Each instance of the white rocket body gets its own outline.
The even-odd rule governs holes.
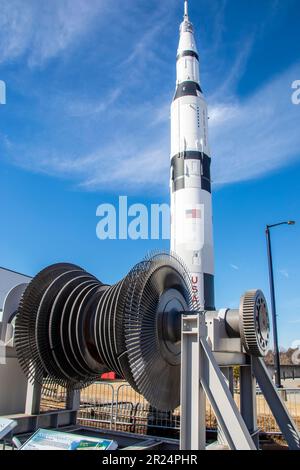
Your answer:
[[[193,301],[206,310],[214,309],[214,264],[212,218],[212,205],[210,167],[211,163],[208,135],[208,117],[207,106],[200,85],[199,58],[194,37],[194,29],[188,18],[187,3],[185,1],[185,16],[180,28],[180,39],[177,57],[177,87],[171,110],[171,251],[177,254],[184,261],[191,276],[193,288]]]

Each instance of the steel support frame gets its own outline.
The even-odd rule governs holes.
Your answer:
[[[204,450],[212,446],[206,447],[206,397],[209,399],[224,437],[224,441],[228,443],[228,447],[233,450],[255,450],[259,448],[259,431],[257,427],[256,396],[256,380],[291,450],[300,450],[300,434],[284,403],[281,399],[273,383],[262,358],[248,356],[248,363],[240,368],[241,394],[240,412],[238,409],[228,385],[228,381],[222,372],[215,358],[207,339],[207,330],[204,313],[182,315],[182,350],[181,373],[181,417],[180,450]]]
[[[234,397],[234,387],[233,368],[231,367],[221,367],[221,370],[223,374],[228,387],[233,397]],[[224,448],[228,448],[228,444],[224,435],[222,429],[218,423],[218,430],[217,432],[218,436],[217,443],[213,444],[211,448],[220,449]]]
[[[193,315],[182,315],[182,354],[181,377],[181,421],[180,450],[206,450],[206,425],[205,421],[206,409],[206,395],[209,400],[230,449],[243,450],[256,450],[255,445],[244,421],[235,403],[226,381],[214,357],[210,347],[206,339],[207,331],[204,314],[200,313]]]

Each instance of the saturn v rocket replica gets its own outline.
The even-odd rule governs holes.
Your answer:
[[[214,266],[213,243],[211,182],[210,171],[211,162],[208,138],[208,114],[207,107],[200,83],[199,58],[194,36],[194,29],[188,15],[188,1],[184,2],[184,19],[180,27],[180,38],[177,56],[177,82],[176,91],[171,109],[171,251],[177,254],[184,262],[191,276],[193,295],[193,302],[202,309],[209,310],[214,310]]]

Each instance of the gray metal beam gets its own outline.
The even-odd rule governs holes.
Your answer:
[[[205,450],[206,444],[206,400],[204,391],[200,379],[203,372],[201,369],[202,365],[200,358],[201,356],[201,334],[206,333],[205,321],[204,317],[199,315],[194,315],[190,316],[183,316],[182,323],[182,343],[181,376],[181,415],[180,438],[180,450]]]
[[[300,435],[296,425],[289,413],[284,403],[281,399],[269,375],[267,368],[264,363],[263,359],[253,357],[252,360],[253,371],[262,392],[281,431],[286,440],[288,445],[291,450],[300,450]]]
[[[233,377],[233,372],[232,374],[233,369],[229,367],[221,367],[221,370],[231,394],[234,396]],[[218,429],[217,434],[218,436],[217,443],[220,447],[220,448],[224,447],[225,449],[228,448],[228,443],[223,432],[221,427],[219,423],[218,424]]]
[[[28,379],[27,390],[26,399],[25,410],[25,414],[30,415],[38,415],[40,412],[41,396],[42,390],[42,386],[36,381],[32,384]]]
[[[76,411],[80,409],[80,391],[78,390],[67,390],[66,399],[66,409]]]
[[[259,431],[257,427],[257,415],[256,392],[256,380],[253,374],[252,369],[252,365],[250,364],[247,366],[240,367],[240,408],[241,414],[249,431],[252,436],[255,435],[255,443],[257,448],[259,448]]]
[[[202,357],[202,369],[204,373],[201,378],[201,382],[223,432],[230,449],[235,450],[256,450],[255,445],[244,421],[231,394],[223,375],[205,338],[201,338],[201,342],[203,354]]]

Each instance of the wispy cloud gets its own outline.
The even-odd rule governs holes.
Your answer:
[[[0,132],[0,145],[2,145],[5,149],[9,149],[11,145],[11,143],[7,135]]]
[[[289,273],[286,269],[282,269],[278,271],[281,275],[287,279],[289,278]]]
[[[227,99],[233,99],[236,92],[236,87],[239,82],[243,76],[245,72],[249,58],[252,52],[255,38],[255,34],[252,34],[244,41],[242,49],[238,52],[232,65],[228,70],[220,86],[215,89],[214,93],[208,98],[213,102],[218,102],[224,98],[224,96],[227,96]]]
[[[161,31],[165,21],[161,21],[156,24],[154,22],[154,26],[144,33],[140,39],[136,43],[133,49],[129,55],[120,65],[122,67],[127,67],[132,65],[135,67],[138,60],[145,58],[145,52],[149,56],[151,53],[151,43],[154,39],[157,34]]]
[[[255,93],[245,100],[241,100],[236,96],[230,103],[217,101],[210,106],[210,125],[213,154],[213,173],[214,183],[223,184],[248,180],[262,176],[271,171],[275,170],[288,164],[300,156],[299,107],[291,104],[291,84],[294,78],[300,73],[300,63],[272,80]]]
[[[236,97],[234,101],[228,103],[216,102],[210,109],[210,127],[213,164],[213,179],[215,184],[220,185],[249,180],[260,177],[285,165],[299,157],[300,142],[299,123],[299,107],[292,105],[290,97],[290,84],[299,71],[297,66],[268,83],[255,94],[242,101]],[[30,161],[30,165],[54,175],[81,178],[80,185],[85,188],[100,189],[104,181],[108,182],[105,189],[113,189],[119,184],[133,186],[137,192],[146,185],[155,186],[159,189],[167,187],[165,183],[168,179],[169,134],[168,127],[168,109],[166,105],[162,110],[158,108],[140,108],[145,120],[145,132],[148,137],[140,141],[132,127],[132,134],[119,135],[118,145],[96,148],[74,160],[74,154],[58,155],[54,158],[45,155],[42,160],[37,152],[37,158]],[[123,110],[122,119],[130,118],[131,110]],[[132,120],[131,125],[136,125],[137,109],[135,109],[136,117]],[[158,130],[161,124],[163,133]],[[145,109],[147,109],[147,118],[145,118]],[[105,108],[105,102],[101,107]]]
[[[22,0],[0,0],[0,63],[13,60],[25,55],[27,56],[28,63],[33,66],[40,65],[45,61],[54,57],[67,48],[90,27],[96,21],[98,16],[105,6],[104,0],[94,0],[90,3],[85,0],[51,0],[51,2],[41,2],[37,0],[28,0],[25,2]]]
[[[230,267],[234,270],[238,271],[239,269],[239,267],[238,266],[234,264],[230,264]]]
[[[77,156],[73,154],[63,154],[59,152],[52,152],[42,148],[26,149],[21,157],[21,151],[14,150],[20,157],[16,163],[25,169],[75,181],[79,187],[88,191],[99,190],[106,192],[112,190],[125,191],[135,193],[146,187],[156,189],[159,181],[161,186],[158,191],[166,192],[168,185],[167,175],[169,170],[169,161],[166,157],[168,150],[162,142],[145,149],[139,149],[132,139],[124,138],[112,144],[98,148],[89,154]]]
[[[74,117],[87,118],[93,115],[101,114],[108,110],[109,107],[113,105],[120,96],[122,92],[122,88],[120,87],[111,91],[108,95],[97,100],[84,99],[72,98],[69,97],[62,100],[61,99],[59,104],[63,107],[64,110],[69,116]]]
[[[10,145],[5,147],[5,153],[11,162],[29,170],[72,180],[79,186],[87,190],[129,190],[140,192],[149,187],[166,192],[168,187],[169,165],[169,109],[174,86],[164,87],[165,83],[171,84],[170,56],[175,57],[175,51],[161,42],[161,36],[168,27],[168,12],[173,11],[175,0],[158,3],[158,9],[146,15],[146,28],[139,28],[137,35],[130,32],[131,43],[126,44],[127,52],[119,63],[106,61],[100,73],[104,83],[99,83],[99,92],[80,96],[63,91],[55,96],[48,96],[49,102],[43,132],[49,137],[47,142],[38,140],[40,121],[32,127],[29,141],[14,142],[14,136],[6,135]],[[210,137],[213,163],[212,175],[215,185],[223,185],[257,178],[288,164],[298,157],[300,152],[299,108],[291,103],[291,82],[299,77],[300,64],[271,80],[245,99],[241,99],[237,92],[237,85],[245,73],[247,62],[253,51],[255,38],[251,33],[241,47],[237,44],[232,63],[221,64],[217,75],[222,75],[223,81],[208,97],[210,120]],[[39,65],[60,54],[81,38],[87,36],[108,3],[103,0],[64,0],[55,0],[42,6],[37,0],[29,0],[25,3],[21,0],[0,0],[0,63],[22,57],[30,65]],[[212,46],[204,48],[206,83],[214,82],[216,73],[211,64],[218,64],[225,26],[225,11],[227,1],[218,2],[219,9],[214,23],[218,33]],[[129,7],[124,6],[123,16],[119,19],[127,35],[126,25],[133,14]],[[108,70],[113,78],[110,87],[106,86]],[[137,82],[141,93],[139,97],[136,91]],[[168,59],[162,62],[163,51]],[[143,92],[149,82],[148,94]],[[134,1],[134,8],[140,9]],[[48,91],[42,90],[43,97]]]
[[[98,189],[101,185],[105,186],[108,181],[109,174],[112,176],[109,183],[112,189],[126,189],[130,191],[134,191],[138,188],[146,187],[151,188],[157,188],[157,183],[161,178],[161,172],[168,169],[168,164],[166,161],[166,151],[162,148],[153,147],[144,152],[143,151],[127,152],[120,153],[112,159],[112,166],[108,164],[105,172],[102,166],[81,184],[81,187],[90,190]],[[161,181],[166,190],[167,181]]]

